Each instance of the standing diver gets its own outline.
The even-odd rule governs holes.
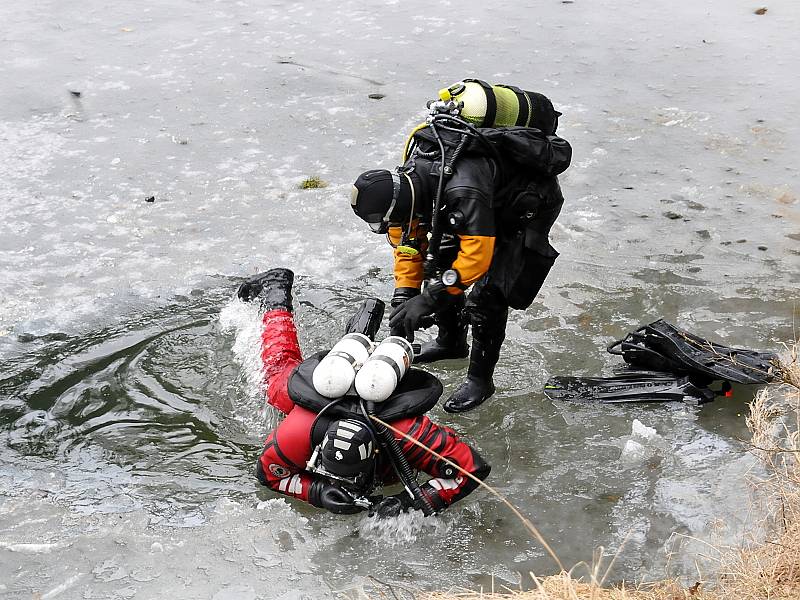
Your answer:
[[[362,173],[355,182],[351,202],[353,210],[376,233],[385,234],[394,248],[394,289],[390,322],[391,333],[413,339],[415,330],[434,314],[438,337],[422,345],[415,361],[419,363],[470,356],[467,378],[446,401],[443,408],[451,413],[468,411],[480,405],[494,393],[493,374],[504,338],[509,308],[526,309],[538,293],[558,254],[549,242],[548,235],[564,201],[557,177],[571,162],[570,143],[555,135],[560,115],[546,96],[509,86],[491,86],[479,80],[464,80],[440,92],[440,100],[429,103],[430,117],[409,136],[403,165],[393,170],[372,170]],[[472,326],[472,350],[467,344],[468,321]]]
[[[324,397],[315,389],[314,372],[327,352],[319,353],[304,361],[299,346],[292,313],[292,270],[276,268],[250,278],[241,285],[236,295],[244,301],[259,299],[262,325],[260,356],[267,388],[267,402],[287,416],[267,437],[264,450],[256,465],[256,475],[260,483],[279,493],[294,497],[334,513],[348,514],[372,509],[380,516],[393,515],[409,508],[419,508],[426,514],[432,514],[463,498],[477,487],[477,482],[397,433],[373,423],[372,414],[482,481],[491,469],[476,450],[458,438],[452,429],[435,424],[424,413],[436,403],[442,391],[441,383],[433,375],[417,369],[409,369],[386,401],[369,406],[351,390],[336,398]],[[383,302],[366,301],[347,325],[347,332],[368,344],[378,330],[383,313]],[[407,488],[398,494],[384,498],[373,495],[375,488],[399,481]],[[424,472],[432,479],[418,486],[412,469]]]

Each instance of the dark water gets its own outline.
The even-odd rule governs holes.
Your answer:
[[[472,586],[520,582],[519,572],[551,573],[557,566],[503,504],[483,491],[435,520],[411,516],[381,523],[366,517],[337,517],[277,499],[256,485],[251,471],[267,429],[276,423],[276,414],[264,408],[258,385],[255,309],[231,299],[235,279],[147,313],[131,321],[81,336],[18,337],[17,357],[3,361],[0,439],[5,476],[0,526],[7,540],[0,549],[22,571],[6,571],[13,598],[38,587],[37,567],[52,572],[53,559],[76,570],[71,576],[51,574],[53,585],[69,583],[69,591],[118,589],[113,582],[123,581],[140,592],[179,585],[177,573],[155,569],[162,558],[182,562],[182,572],[195,573],[193,590],[213,588],[232,594],[258,594],[249,577],[265,577],[273,585],[310,594],[368,587],[370,574],[398,585],[446,586],[455,577]],[[498,375],[498,394],[484,409],[455,418],[435,408],[432,415],[472,440],[493,465],[490,483],[531,518],[567,567],[591,558],[593,547],[604,546],[606,562],[617,556],[611,579],[635,579],[693,572],[692,540],[718,519],[726,521],[720,540],[733,541],[747,529],[749,515],[741,500],[748,492],[743,478],[755,465],[746,453],[744,416],[754,388],[737,386],[734,396],[703,407],[681,404],[601,407],[550,402],[540,392],[548,373],[595,374],[613,369],[616,359],[599,351],[608,336],[620,336],[626,327],[620,318],[638,301],[633,289],[624,303],[579,285],[558,289],[559,297],[592,294],[579,313],[555,323],[539,306],[514,316]],[[337,335],[359,296],[358,284],[337,290],[301,277],[296,289],[297,319],[304,350],[318,348]],[[464,360],[432,366],[450,390],[463,378]],[[698,314],[708,308],[699,296],[661,297],[656,311],[678,303]],[[762,305],[764,315],[790,308],[789,298]],[[220,579],[240,570],[253,573],[234,584],[220,586]],[[95,562],[91,573],[71,558],[76,550]],[[211,569],[203,565],[219,554],[225,558]],[[784,336],[785,326],[777,322],[772,336]],[[120,546],[109,563],[106,545]],[[737,316],[737,299],[728,299],[730,313]],[[53,520],[67,524],[54,531],[47,526]],[[144,551],[130,554],[129,547],[144,544]],[[266,538],[268,547],[254,550]]]

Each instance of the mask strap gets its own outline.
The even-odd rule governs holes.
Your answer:
[[[409,184],[411,192],[411,205],[409,219],[406,229],[405,233],[406,241],[411,240],[411,234],[412,222],[414,218],[415,212],[415,190],[413,182],[407,172],[403,170],[403,174],[407,180]]]
[[[393,193],[390,206],[383,218],[384,224],[388,227],[390,220],[390,218],[395,208],[400,192],[400,176],[396,169],[391,172],[393,187]]]

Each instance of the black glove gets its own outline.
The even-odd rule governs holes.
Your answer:
[[[419,329],[424,317],[429,316],[442,309],[452,302],[454,297],[446,291],[445,286],[440,282],[435,282],[427,285],[423,293],[406,301],[402,304],[394,308],[390,316],[389,324],[392,331],[400,331],[409,341],[413,343],[415,330]]]
[[[419,295],[420,293],[419,289],[411,287],[402,287],[398,288],[395,288],[389,305],[393,308],[400,306],[408,300]]]
[[[352,514],[360,512],[364,510],[364,508],[355,504],[355,498],[345,489],[337,485],[324,480],[319,479],[314,481],[311,486],[308,495],[309,503],[316,507],[323,508],[335,514]]]
[[[401,287],[395,289],[389,305],[394,309],[402,305],[407,301],[412,298],[419,296],[420,292],[419,289],[411,287]],[[405,332],[402,322],[399,326],[392,327],[390,324],[390,335],[397,336],[404,336]]]
[[[402,493],[383,498],[375,507],[371,514],[375,514],[379,518],[389,518],[398,516],[400,513],[405,512],[414,506],[414,502],[407,492],[400,492]]]

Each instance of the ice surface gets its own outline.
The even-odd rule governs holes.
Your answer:
[[[800,56],[793,49],[800,8],[784,1],[758,17],[749,5],[723,0],[691,4],[611,0],[595,3],[444,2],[440,16],[418,0],[369,6],[350,0],[332,6],[279,2],[82,3],[80,10],[52,0],[0,5],[4,34],[0,97],[0,462],[0,591],[13,597],[200,597],[315,598],[362,582],[372,573],[399,584],[489,586],[492,572],[553,570],[552,561],[499,501],[480,491],[442,517],[443,539],[415,521],[377,532],[358,519],[328,516],[270,496],[254,483],[251,466],[271,425],[253,356],[259,328],[252,309],[230,299],[241,278],[273,266],[289,266],[298,274],[296,316],[305,352],[329,345],[360,298],[391,295],[390,251],[382,237],[370,235],[348,207],[350,185],[362,169],[395,166],[404,136],[424,116],[424,103],[441,87],[469,75],[546,92],[562,112],[559,132],[574,145],[574,164],[560,180],[567,200],[551,239],[561,254],[537,301],[526,311],[514,311],[495,377],[499,392],[479,411],[454,417],[434,408],[432,416],[475,443],[493,466],[489,482],[534,520],[568,566],[590,557],[593,546],[621,549],[615,578],[694,573],[687,549],[667,558],[662,549],[673,534],[703,536],[717,517],[732,525],[725,542],[747,530],[744,475],[754,466],[737,440],[747,437],[741,417],[749,390],[705,407],[554,407],[538,393],[550,373],[600,374],[613,363],[601,350],[611,339],[660,316],[727,343],[769,349],[792,334],[800,269],[796,158],[800,149],[796,108]],[[431,365],[449,392],[464,378],[464,363]],[[299,190],[298,183],[313,174],[329,183],[323,190]],[[619,461],[636,443],[646,454],[635,461]]]

